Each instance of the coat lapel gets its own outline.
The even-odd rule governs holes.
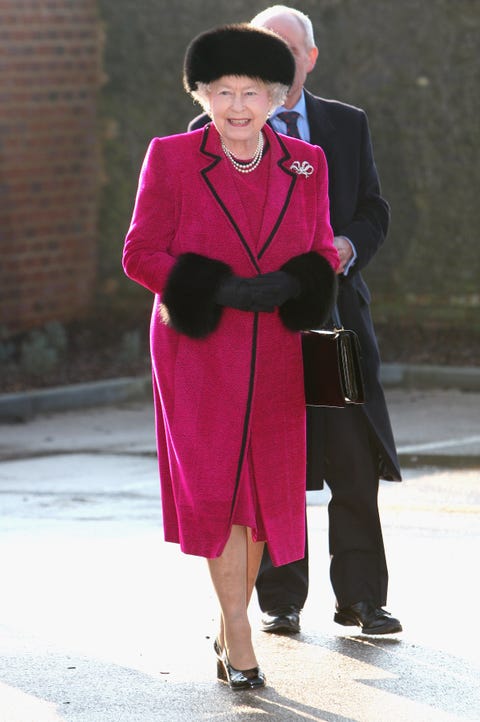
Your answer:
[[[207,125],[204,130],[200,149],[209,162],[201,171],[202,176],[233,227],[246,253],[258,272],[260,268],[258,263],[274,239],[288,205],[297,177],[288,167],[290,158],[289,152],[277,134],[268,126],[263,127],[269,144],[269,151],[267,155],[270,165],[269,181],[259,243],[252,238],[249,224],[225,157],[221,149],[218,134],[213,126]]]
[[[258,257],[260,260],[273,241],[288,206],[293,189],[297,181],[298,176],[289,169],[291,155],[281,139],[269,126],[265,126],[264,130],[270,146],[269,156],[270,168],[269,181],[261,232],[261,242],[258,246]]]
[[[215,199],[233,227],[242,245],[250,260],[258,270],[255,251],[255,245],[252,241],[248,220],[245,216],[239,195],[233,181],[227,159],[221,149],[218,133],[214,128],[212,124],[205,126],[200,151],[211,161],[201,171],[202,176],[209,187]]]
[[[318,98],[305,91],[307,114],[310,130],[310,142],[321,147],[325,154],[327,160],[329,183],[329,195],[330,199],[337,197],[337,179],[335,169],[339,166],[336,157],[340,141],[337,135],[337,130],[331,121],[328,111],[328,101]],[[334,224],[334,210],[331,206],[331,220],[333,226]]]
[[[322,101],[305,90],[305,98],[308,122],[310,130],[310,142],[321,147],[326,153],[326,147],[330,150],[334,144],[334,136],[336,131],[334,126],[331,122],[324,108]]]

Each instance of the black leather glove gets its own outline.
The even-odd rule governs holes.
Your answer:
[[[245,278],[237,276],[230,276],[223,281],[215,295],[215,303],[245,311],[258,312],[273,312],[276,306],[280,305],[290,298],[294,297],[300,293],[300,284],[295,278],[286,272],[277,271],[250,278]]]
[[[222,282],[215,295],[215,302],[220,305],[234,308],[245,311],[253,311],[258,309],[253,308],[254,296],[253,287],[252,283],[255,279],[236,276],[233,275],[228,277]]]
[[[287,272],[283,271],[276,271],[257,276],[256,279],[255,291],[257,302],[271,307],[281,306],[286,300],[299,296],[301,289],[300,282],[293,276]]]

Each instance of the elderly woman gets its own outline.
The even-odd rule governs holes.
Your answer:
[[[215,642],[218,676],[234,689],[253,688],[266,684],[254,653],[247,611],[265,541],[275,566],[303,558],[305,533],[305,407],[300,330],[323,324],[335,300],[337,256],[329,223],[326,162],[321,148],[276,134],[266,123],[270,110],[280,104],[294,77],[295,61],[286,43],[273,33],[246,25],[228,25],[200,34],[188,47],[184,67],[184,87],[207,110],[213,121],[200,131],[152,140],[143,164],[132,221],[125,242],[123,261],[125,274],[155,294],[151,326],[151,348],[157,438],[165,540],[179,543],[183,552],[206,557],[221,610],[220,632]]]

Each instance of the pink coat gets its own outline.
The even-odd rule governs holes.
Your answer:
[[[238,275],[248,277],[280,269],[294,257],[314,251],[323,256],[334,283],[338,259],[329,222],[326,161],[321,148],[279,135],[264,126],[270,149],[263,162],[270,162],[270,176],[260,241],[253,238],[215,128],[208,126],[200,131],[152,140],[143,165],[132,221],[125,242],[123,262],[126,275],[155,293],[151,327],[151,347],[157,435],[165,540],[179,543],[184,552],[212,558],[221,554],[230,533],[232,508],[238,483],[248,453],[253,464],[256,494],[272,559],[277,566],[304,557],[305,490],[305,411],[300,334],[286,327],[280,313],[254,313],[212,306],[216,318],[209,332],[194,335],[183,332],[168,317],[166,288],[185,254],[195,254],[222,262]],[[193,273],[173,300],[200,314],[204,298],[194,296],[199,274]]]

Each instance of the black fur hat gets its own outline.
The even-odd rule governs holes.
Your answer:
[[[260,79],[266,82],[279,83],[288,86],[292,84],[295,72],[295,60],[286,42],[271,31],[254,27],[246,23],[227,25],[211,29],[195,37],[188,47],[185,56],[183,81],[187,92],[195,91],[198,83],[208,83],[227,75],[245,76]]]

